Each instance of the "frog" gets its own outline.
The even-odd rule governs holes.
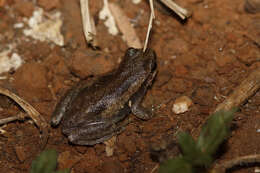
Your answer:
[[[90,80],[83,80],[74,85],[60,100],[55,109],[51,118],[51,125],[55,127],[61,124],[62,128],[62,133],[66,135],[72,144],[81,145],[93,145],[104,142],[120,133],[124,130],[126,125],[125,121],[131,113],[143,120],[148,120],[153,116],[153,112],[149,109],[145,108],[141,103],[149,87],[151,87],[157,73],[156,55],[154,50],[148,48],[145,52],[141,49],[129,48],[126,51],[124,56],[117,68],[106,74],[94,77]]]

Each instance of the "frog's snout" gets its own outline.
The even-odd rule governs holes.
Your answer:
[[[127,49],[126,54],[126,55],[131,57],[135,55],[139,52],[139,49],[136,49],[131,47]]]
[[[146,63],[144,64],[148,65],[149,70],[150,72],[154,72],[155,71],[157,67],[156,58],[156,54],[154,50],[149,48],[144,52],[144,55],[145,61]]]

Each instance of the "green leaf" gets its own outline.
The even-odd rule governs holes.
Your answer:
[[[32,163],[30,173],[69,173],[70,171],[71,170],[67,169],[55,172],[55,171],[57,164],[57,152],[54,150],[49,149],[51,150],[46,150],[41,153]]]
[[[189,155],[195,151],[197,150],[196,142],[193,139],[189,134],[184,132],[180,132],[178,135],[178,141],[182,150],[184,156],[185,155]]]
[[[161,165],[159,169],[159,173],[193,173],[193,170],[191,164],[187,163],[187,162],[183,157],[179,157],[175,159],[171,159],[165,162]]]
[[[61,170],[54,172],[57,173],[70,173],[70,169],[63,169],[65,170]]]
[[[224,111],[222,110],[217,112],[210,116],[210,117],[207,122],[202,128],[200,135],[197,141],[197,145],[201,150],[201,151],[210,155],[214,154],[218,147],[228,135],[229,133],[229,127],[234,115],[234,113],[238,110],[234,108],[229,111]]]
[[[50,173],[55,171],[57,163],[57,154],[55,150],[48,150],[44,151],[32,162],[31,169],[30,173]]]
[[[194,166],[207,166],[211,164],[212,160],[211,156],[206,153],[203,153],[200,149],[196,144],[196,143],[190,135],[186,133],[182,132],[180,134],[179,132],[178,138],[179,144],[182,150],[183,156],[184,159],[186,160]]]
[[[171,159],[167,161],[160,166],[159,173],[192,173],[195,168],[205,168],[205,166],[209,166],[212,162],[212,155],[227,136],[229,133],[229,127],[235,113],[238,109],[232,109],[229,111],[219,111],[210,116],[206,124],[202,128],[199,138],[196,143],[194,140],[189,134],[182,132],[178,134],[178,141],[180,146],[182,150],[183,155],[175,159]]]

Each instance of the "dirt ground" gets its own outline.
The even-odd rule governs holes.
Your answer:
[[[59,154],[59,168],[71,168],[74,173],[122,172],[149,173],[157,171],[158,162],[151,157],[151,146],[157,145],[168,136],[173,136],[177,130],[182,130],[190,133],[195,139],[198,135],[201,127],[215,107],[225,99],[242,80],[253,70],[260,67],[260,13],[256,14],[247,13],[244,9],[244,0],[229,1],[223,0],[178,0],[177,3],[184,7],[193,11],[193,16],[184,22],[161,6],[156,7],[156,17],[149,46],[157,52],[158,74],[152,87],[148,92],[143,102],[146,107],[161,107],[155,111],[155,117],[147,121],[140,120],[130,115],[134,119],[121,134],[117,136],[113,157],[106,156],[105,145],[99,144],[92,146],[78,146],[70,144],[67,139],[61,132],[60,127],[49,129],[50,135],[46,148],[51,148],[57,150]],[[97,39],[100,50],[94,50],[86,46],[82,28],[79,4],[78,0],[39,0],[35,3],[31,1],[15,0],[0,0],[0,52],[6,49],[9,45],[15,45],[10,54],[15,52],[22,58],[23,64],[17,69],[12,69],[0,75],[6,78],[1,78],[0,84],[14,92],[34,106],[48,122],[56,105],[63,94],[75,83],[80,79],[105,73],[116,67],[128,46],[127,46],[120,34],[115,36],[109,34],[103,20],[98,19],[99,12],[103,6],[103,1],[90,0],[91,8],[97,29]],[[32,161],[39,152],[40,144],[39,131],[30,119],[23,121],[16,121],[0,127],[0,164],[1,172],[16,173],[28,172]],[[215,161],[220,162],[241,156],[252,154],[260,154],[260,93],[259,91],[241,106],[232,124],[232,134],[219,150]],[[20,23],[31,16],[36,7],[41,7],[46,12],[60,11],[63,19],[62,32],[65,42],[65,46],[59,46],[47,41],[41,42],[23,34],[23,30],[26,26],[20,28],[14,27],[15,23]],[[130,19],[140,40],[144,43],[150,13],[149,4],[145,1],[135,5],[131,0],[120,1],[114,0],[123,10]],[[20,113],[21,109],[13,102],[4,96],[0,96],[0,119]],[[171,109],[175,99],[184,95],[189,97],[194,102],[187,112],[180,114],[174,114]],[[254,173],[255,166],[246,168],[232,170],[237,173]]]

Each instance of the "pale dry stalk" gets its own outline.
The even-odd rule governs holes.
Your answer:
[[[95,37],[96,35],[96,30],[95,26],[94,21],[91,15],[90,16],[89,5],[88,0],[80,0],[81,13],[82,17],[82,21],[84,33],[87,43],[91,44],[94,47],[98,46],[97,45],[97,41]]]
[[[260,86],[260,68],[258,68],[251,72],[247,78],[243,80],[241,84],[236,88],[234,90],[221,104],[219,104],[215,110],[215,112],[219,110],[229,110],[234,107],[238,107],[241,104],[245,102],[245,101],[259,90]]]
[[[48,125],[45,119],[41,116],[39,112],[34,109],[30,104],[15,94],[4,88],[0,87],[0,94],[7,96],[14,100],[27,114],[27,116],[31,118],[40,130],[41,134],[42,132],[41,139],[42,137],[41,147],[44,148],[47,142],[48,138]],[[7,121],[5,120],[7,122],[11,122],[9,121],[15,118],[20,119],[21,117],[21,115],[17,115],[17,116],[12,118]]]
[[[2,119],[0,119],[0,126],[8,123],[13,121],[20,120],[24,120],[25,116],[23,113],[20,113],[20,114],[6,118]]]
[[[246,102],[247,99],[253,95],[259,90],[260,86],[260,68],[258,68],[251,72],[247,78],[243,80],[241,84],[231,93],[231,95],[226,98],[226,100],[220,104],[219,104],[215,110],[215,112],[221,110],[229,110],[234,107],[237,107],[245,102]],[[254,155],[250,155],[236,158],[217,165],[212,169],[210,173],[225,173],[227,169],[229,169],[237,165],[247,165],[250,163],[260,163],[260,154],[256,154]]]
[[[153,0],[149,0],[149,1],[151,12],[149,20],[149,23],[146,35],[145,43],[144,44],[143,51],[144,53],[147,47],[150,34],[152,28],[153,20],[155,19],[155,15],[154,10]]]
[[[251,155],[239,157],[225,162],[223,164],[219,164],[214,167],[210,172],[211,173],[225,173],[227,169],[229,169],[237,165],[245,165],[257,163],[260,163],[260,154],[254,154],[256,155]]]
[[[126,42],[129,47],[140,48],[142,47],[141,43],[134,29],[129,21],[129,19],[124,13],[122,10],[117,4],[113,3],[107,3],[109,4],[109,8],[114,18],[119,29],[123,35],[124,38]]]
[[[169,8],[172,10],[183,20],[191,16],[191,12],[175,3],[174,1],[170,0],[159,0],[163,3]]]

